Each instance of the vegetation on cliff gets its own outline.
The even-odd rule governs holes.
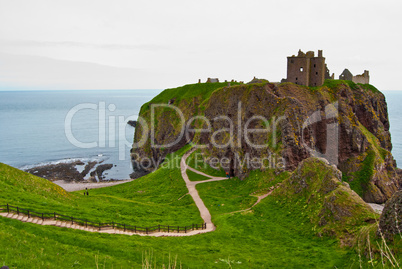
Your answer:
[[[218,85],[201,101],[185,92],[185,88],[169,89],[153,100],[159,103],[173,105],[183,112],[181,120],[170,106],[154,113],[154,118],[150,117],[150,107],[143,107],[141,114],[147,125],[136,129],[134,142],[138,142],[151,127],[158,131],[157,135],[146,140],[143,147],[133,147],[134,162],[139,162],[145,157],[161,160],[167,154],[187,144],[204,146],[192,154],[189,163],[193,167],[210,174],[221,174],[228,173],[243,180],[240,184],[225,186],[223,190],[211,189],[212,183],[198,187],[201,194],[223,192],[214,198],[206,198],[215,220],[219,222],[219,215],[233,212],[232,205],[229,201],[233,190],[242,210],[249,208],[256,199],[249,194],[279,183],[273,194],[266,199],[280,206],[290,214],[300,217],[301,225],[310,224],[316,236],[335,236],[343,246],[355,246],[374,265],[373,254],[378,260],[385,249],[356,245],[356,239],[376,228],[379,217],[365,202],[383,203],[397,191],[399,186],[396,164],[390,152],[392,148],[386,102],[383,94],[371,85],[356,84],[350,81],[328,80],[320,87],[309,87],[296,85],[292,83],[272,84],[265,81],[243,85]],[[246,138],[241,134],[245,121],[251,129],[267,129],[264,134],[257,133]],[[263,159],[271,165],[265,166],[240,165],[255,159]],[[175,141],[174,146],[157,149],[151,147],[151,139],[160,146]],[[368,239],[374,244],[385,244],[375,235]],[[175,95],[188,95],[183,99],[173,99]],[[225,160],[226,164],[213,162],[214,159]],[[206,87],[201,84],[193,84],[191,88]],[[278,166],[278,159],[284,160],[284,165]],[[221,146],[211,146],[211,140]],[[326,161],[311,157],[326,157]],[[257,189],[254,179],[259,177]],[[259,206],[251,211],[257,213]],[[394,254],[401,256],[396,248]],[[263,145],[262,149],[252,145]],[[238,194],[247,189],[242,196]],[[196,130],[208,130],[203,133]],[[182,132],[188,136],[180,136]]]
[[[144,120],[144,124],[137,127],[134,140],[135,144],[145,137],[144,145],[134,144],[132,151],[134,163],[146,158],[152,159],[156,165],[147,166],[151,172],[168,153],[175,151],[188,143],[207,145],[202,150],[203,157],[206,161],[212,158],[228,158],[230,167],[216,166],[242,179],[246,178],[253,169],[267,169],[263,167],[252,168],[240,164],[247,159],[259,158],[267,160],[271,157],[269,169],[293,171],[300,162],[317,152],[326,155],[342,171],[344,180],[367,202],[382,203],[389,199],[398,188],[398,177],[395,162],[390,152],[392,147],[390,138],[387,108],[384,95],[371,85],[356,84],[350,81],[339,81],[327,80],[322,87],[313,87],[299,86],[292,83],[273,84],[266,82],[229,86],[225,83],[202,83],[166,90],[142,107],[140,115]],[[244,124],[248,122],[251,129],[266,129],[265,133],[250,134],[247,138],[243,133]],[[163,104],[177,107],[182,112],[183,120],[178,116],[178,112],[171,107],[155,108],[151,119],[151,104]],[[336,123],[338,130],[337,135],[339,139],[333,143],[329,127],[331,123]],[[212,139],[219,144],[228,146],[216,147],[210,145]],[[190,129],[209,129],[211,132],[198,132]],[[157,145],[171,145],[158,148],[151,145],[151,141]],[[264,145],[263,149],[254,147],[250,144]],[[253,118],[257,115],[267,120]],[[152,127],[156,134],[151,137]],[[336,155],[331,156],[336,147]],[[321,118],[317,122],[314,117]],[[226,119],[218,118],[225,115]],[[224,132],[219,130],[234,130]]]

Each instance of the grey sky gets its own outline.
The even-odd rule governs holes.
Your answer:
[[[0,0],[0,89],[134,89],[175,87],[211,77],[249,81],[255,76],[277,81],[286,76],[286,57],[297,53],[299,48],[305,51],[323,49],[328,66],[337,77],[346,67],[354,74],[362,73],[366,69],[370,70],[371,83],[381,90],[400,90],[399,85],[402,40],[400,34],[402,23],[402,1],[379,1],[326,1],[310,0],[260,1],[256,0],[242,1],[188,1],[175,0],[167,1],[128,1],[123,0],[105,1],[70,0],[66,1],[38,0]]]

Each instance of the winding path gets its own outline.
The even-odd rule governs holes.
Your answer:
[[[195,186],[198,184],[210,182],[226,180],[226,177],[213,177],[188,166],[186,163],[187,158],[193,153],[195,149],[193,149],[184,154],[180,163],[181,175],[185,182],[189,192],[200,212],[201,217],[206,225],[206,229],[189,231],[186,233],[164,232],[150,233],[152,234],[137,233],[109,228],[111,229],[98,230],[97,228],[80,226],[69,222],[54,220],[43,220],[39,218],[29,217],[25,215],[19,215],[12,213],[0,213],[1,216],[26,222],[42,225],[48,225],[60,227],[69,228],[92,232],[115,234],[119,234],[149,236],[153,236],[157,237],[162,236],[190,236],[198,234],[210,232],[215,230],[215,226],[212,222],[211,215],[198,193]],[[186,172],[188,170],[204,176],[210,179],[199,181],[190,181]],[[271,189],[268,193],[260,196],[256,196],[258,199],[254,205],[248,209],[232,212],[230,214],[249,210],[260,202],[264,198],[268,196],[272,191]]]
[[[136,233],[129,231],[125,231],[117,229],[105,229],[99,230],[93,227],[84,227],[79,225],[73,224],[70,222],[55,220],[43,220],[39,218],[31,217],[24,215],[19,215],[12,213],[0,213],[1,216],[26,222],[42,225],[47,225],[75,229],[92,232],[115,234],[119,234],[149,236],[153,236],[157,237],[162,236],[190,236],[198,234],[210,232],[215,230],[215,227],[211,220],[211,215],[199,195],[195,187],[198,183],[203,183],[224,180],[228,178],[222,177],[213,177],[190,167],[186,164],[186,160],[194,150],[189,150],[182,158],[180,163],[181,173],[189,192],[197,206],[200,212],[202,218],[206,224],[206,229],[189,231],[186,233],[168,232],[160,232],[148,234],[140,233]],[[186,172],[187,169],[204,176],[210,178],[210,179],[202,181],[190,181]]]
[[[202,218],[208,227],[202,231],[207,232],[214,231],[215,227],[211,219],[211,215],[209,211],[200,197],[196,188],[196,184],[211,182],[225,180],[228,178],[224,177],[212,177],[193,168],[188,166],[186,163],[187,158],[193,153],[195,149],[193,149],[188,152],[184,154],[180,162],[181,174],[185,182],[190,194],[191,195],[199,210]],[[200,181],[190,181],[186,172],[188,169],[196,173],[205,176],[211,179]]]

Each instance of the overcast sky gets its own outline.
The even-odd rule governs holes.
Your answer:
[[[172,0],[168,1],[142,0],[115,0],[111,1],[95,0],[0,0],[0,90],[25,89],[163,89],[197,82],[199,77],[204,81],[209,77],[250,81],[254,76],[264,78],[274,82],[286,77],[286,57],[297,53],[298,49],[305,51],[323,49],[329,69],[337,78],[344,68],[348,68],[353,74],[360,74],[366,69],[370,71],[371,83],[381,90],[402,90],[400,83],[402,60],[401,52],[402,4],[401,0],[368,1],[341,0],[337,1],[309,0],[284,0],[280,1],[260,0],[239,1],[235,0],[211,1]]]

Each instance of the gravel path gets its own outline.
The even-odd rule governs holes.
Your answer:
[[[130,180],[126,180],[107,182],[102,182],[96,183],[88,182],[84,183],[68,182],[61,180],[53,181],[53,183],[57,184],[68,192],[78,191],[81,190],[85,190],[86,188],[91,189],[99,188],[108,187],[125,183],[132,181],[132,179]]]
[[[213,177],[194,169],[190,167],[186,164],[186,160],[195,149],[188,151],[182,158],[180,163],[181,173],[184,180],[189,191],[189,193],[192,197],[198,208],[200,212],[201,216],[206,224],[207,229],[203,231],[207,232],[214,231],[215,227],[211,219],[211,215],[209,211],[200,197],[196,189],[196,185],[202,183],[218,181],[225,180],[228,178],[224,177]],[[204,176],[205,176],[211,179],[200,181],[190,181],[186,172],[187,169]]]
[[[132,231],[125,231],[118,229],[112,229],[99,230],[93,227],[86,227],[64,221],[54,220],[43,220],[39,218],[35,218],[20,214],[9,213],[5,212],[0,214],[0,216],[19,220],[24,222],[28,222],[41,225],[49,225],[74,229],[84,230],[90,232],[117,234],[135,235],[160,237],[161,236],[190,236],[198,234],[210,232],[215,230],[215,227],[211,220],[211,215],[199,195],[195,187],[197,184],[217,181],[226,180],[226,177],[213,177],[196,170],[190,167],[185,163],[188,156],[195,150],[191,150],[182,157],[180,165],[182,177],[185,182],[190,194],[195,202],[206,225],[206,229],[189,231],[186,233],[168,232],[160,232],[148,234],[131,232]],[[110,182],[92,183],[74,183],[60,180],[53,182],[68,191],[78,191],[87,188],[89,189],[107,187],[124,183],[131,181],[132,180]],[[190,181],[186,172],[187,169],[210,178],[211,179],[200,181]]]

